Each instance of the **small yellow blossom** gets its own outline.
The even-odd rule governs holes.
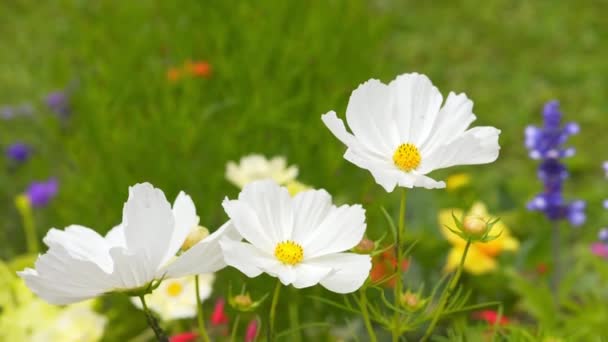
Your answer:
[[[506,251],[515,251],[519,248],[519,244],[518,240],[511,236],[510,231],[504,223],[500,221],[492,226],[489,235],[496,235],[501,234],[495,239],[488,242],[474,242],[470,247],[464,265],[464,270],[472,274],[477,275],[493,271],[498,267],[496,259],[500,254]],[[463,254],[466,243],[463,239],[450,231],[447,227],[454,228],[456,224],[452,215],[458,218],[465,216],[463,211],[459,209],[445,209],[440,212],[439,217],[439,222],[441,231],[444,236],[452,246],[447,258],[446,271],[454,270],[458,265]],[[467,219],[471,222],[484,222],[494,218],[488,214],[486,207],[483,203],[476,202],[467,214],[463,224],[467,225]],[[476,226],[474,223],[469,225]]]
[[[469,185],[471,181],[471,178],[469,174],[465,173],[457,173],[449,176],[446,180],[446,190],[450,191],[454,191],[460,189]]]

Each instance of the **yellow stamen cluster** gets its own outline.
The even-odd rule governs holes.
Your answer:
[[[287,240],[280,243],[276,245],[275,249],[274,254],[277,259],[284,264],[291,265],[295,265],[301,262],[303,258],[303,248],[298,244],[291,240]]]
[[[400,145],[396,150],[393,156],[394,164],[402,170],[408,172],[413,170],[417,168],[420,164],[421,160],[421,156],[419,151],[417,147],[413,144],[409,143],[405,143]]]
[[[181,283],[177,282],[172,282],[167,286],[166,290],[168,295],[174,297],[175,297],[181,294],[183,290],[183,287]]]

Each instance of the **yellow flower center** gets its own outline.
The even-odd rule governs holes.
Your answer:
[[[413,170],[417,168],[420,164],[421,160],[421,156],[419,151],[417,147],[413,144],[410,143],[400,144],[394,153],[393,158],[394,164],[402,170],[408,172]]]
[[[172,297],[175,297],[181,294],[183,290],[183,287],[181,283],[177,282],[172,282],[167,286],[166,290],[168,295]]]
[[[284,264],[295,265],[301,262],[303,258],[303,248],[298,244],[291,240],[287,240],[280,243],[276,245],[274,253],[275,257]]]

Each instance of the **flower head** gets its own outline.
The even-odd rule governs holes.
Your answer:
[[[247,326],[245,336],[245,342],[252,342],[256,339],[258,331],[258,323],[257,319],[252,319]]]
[[[247,184],[256,180],[271,179],[281,185],[284,185],[295,180],[298,174],[298,170],[297,166],[288,166],[285,158],[281,156],[276,156],[269,160],[262,155],[252,154],[241,158],[238,165],[232,161],[228,162],[226,172],[226,179],[241,189]]]
[[[320,284],[331,291],[339,293],[348,293],[357,290],[367,278],[371,265],[370,256],[343,252],[356,246],[361,240],[365,231],[365,212],[360,205],[335,207],[332,203],[330,194],[323,190],[312,190],[301,192],[292,198],[286,189],[270,180],[252,182],[242,190],[237,200],[224,200],[223,207],[237,229],[248,242],[224,241],[220,242],[227,264],[238,269],[249,277],[255,277],[263,273],[279,278],[284,285],[292,285],[297,288],[304,288]]]
[[[564,146],[569,136],[579,133],[579,126],[573,122],[561,125],[562,114],[557,101],[551,101],[544,105],[543,113],[544,123],[543,127],[528,126],[525,131],[525,143],[531,158],[541,160],[538,170],[538,176],[544,185],[544,191],[533,198],[527,205],[528,210],[542,212],[552,221],[566,219],[574,226],[582,225],[585,221],[585,202],[580,200],[568,202],[563,198],[562,190],[564,181],[569,175],[565,166],[561,163],[560,159],[574,155],[574,148]]]
[[[372,268],[370,274],[370,281],[375,284],[381,283],[385,287],[394,288],[396,284],[396,278],[395,274],[397,270],[397,259],[395,253],[395,249],[391,246],[379,254],[375,255],[372,259]],[[409,260],[403,260],[399,271],[403,272],[406,271],[409,266]]]
[[[214,309],[211,315],[211,324],[215,326],[220,325],[226,324],[229,322],[229,318],[226,313],[225,310],[225,301],[223,298],[219,298],[216,302],[214,306]]]
[[[129,189],[129,197],[123,208],[123,222],[112,230],[104,237],[92,229],[76,225],[70,226],[64,230],[51,229],[42,241],[49,247],[47,252],[39,257],[35,265],[35,269],[28,268],[19,273],[31,290],[50,303],[61,305],[80,301],[111,292],[124,292],[130,295],[140,295],[148,293],[164,279],[178,278],[189,275],[215,272],[225,266],[218,242],[221,238],[239,238],[229,222],[208,237],[177,257],[175,257],[192,227],[197,226],[199,221],[194,204],[189,196],[181,191],[172,208],[162,191],[147,183],[135,185]]]
[[[40,182],[32,182],[27,189],[25,193],[29,201],[33,207],[43,207],[47,205],[57,194],[59,185],[57,179],[53,178],[49,180]]]
[[[464,263],[464,270],[476,275],[490,272],[496,269],[498,265],[496,259],[502,253],[508,251],[516,251],[519,247],[519,242],[515,238],[511,236],[510,232],[506,225],[500,221],[496,221],[490,228],[488,236],[496,237],[486,242],[480,241],[472,243]],[[462,238],[450,230],[458,225],[454,218],[463,217],[465,216],[462,210],[456,209],[447,209],[441,211],[439,215],[439,222],[441,231],[444,236],[452,246],[447,258],[446,269],[448,271],[454,270],[458,266],[466,245],[466,241]],[[488,213],[484,204],[479,202],[474,204],[465,217],[473,217],[482,222],[495,221]]]
[[[186,333],[182,333],[175,335],[174,335],[169,338],[169,342],[193,342],[197,340],[198,336],[198,334],[193,332],[184,332]]]
[[[6,148],[6,156],[10,159],[16,162],[21,163],[25,162],[30,156],[32,151],[29,145],[22,143],[14,143]]]
[[[158,314],[163,321],[167,321],[188,318],[196,316],[197,310],[197,301],[195,293],[195,281],[193,276],[164,280],[155,291],[150,294],[144,295],[149,308]],[[213,274],[203,274],[199,276],[199,288],[201,300],[205,300],[211,295],[213,282],[215,277]],[[142,309],[141,300],[132,296],[131,301],[137,307]]]
[[[211,72],[212,72],[211,66],[208,62],[204,61],[196,61],[192,62],[188,60],[185,64],[185,68],[184,69],[191,75],[197,77],[209,78],[211,76]]]
[[[446,183],[437,181],[427,176],[432,171],[457,165],[485,164],[496,160],[499,152],[498,137],[500,131],[493,127],[481,127],[467,128],[476,118],[472,111],[473,103],[466,95],[450,93],[442,107],[442,95],[425,75],[414,73],[401,75],[387,85],[373,79],[361,84],[351,95],[346,112],[346,120],[353,133],[349,133],[333,110],[321,117],[323,121],[333,134],[347,146],[344,158],[359,167],[369,170],[375,179],[386,191],[391,192],[396,186],[407,187],[444,188]]]
[[[71,110],[68,93],[60,90],[61,91],[54,91],[48,94],[45,101],[49,109],[60,117],[66,117],[70,114]]]
[[[497,311],[493,310],[482,310],[473,313],[473,316],[475,319],[482,320],[488,323],[488,324],[493,325],[497,323],[501,325],[507,325],[510,321],[508,318],[498,313]]]

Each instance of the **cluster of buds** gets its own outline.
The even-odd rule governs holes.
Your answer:
[[[486,219],[476,216],[466,216],[461,219],[457,218],[452,212],[452,216],[456,226],[455,229],[448,226],[446,228],[466,241],[477,242],[482,242],[484,243],[489,242],[498,238],[502,232],[492,235],[490,234],[494,225],[501,220],[498,218],[490,218]]]

